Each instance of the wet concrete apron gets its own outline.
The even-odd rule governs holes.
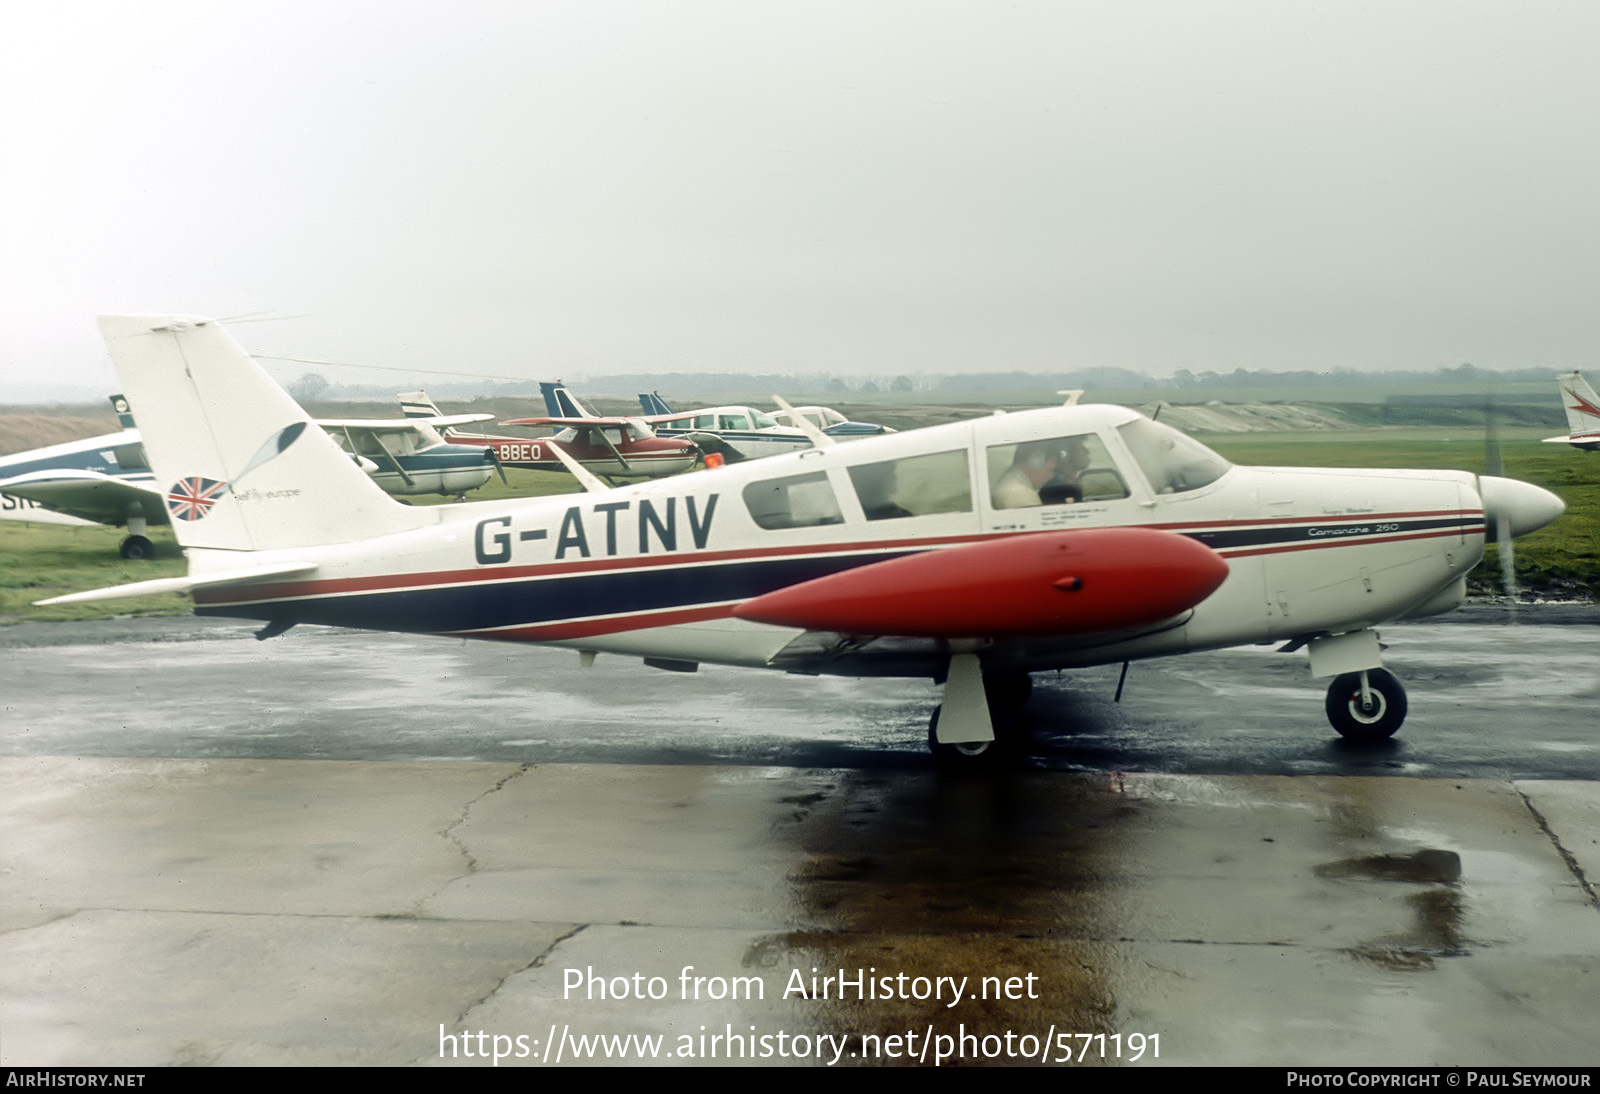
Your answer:
[[[0,1049],[5,1064],[344,1063],[495,1065],[593,1062],[930,1063],[1594,1064],[1600,998],[1600,911],[1590,879],[1600,870],[1600,791],[1590,782],[1029,773],[960,779],[934,773],[742,767],[8,757],[0,760],[4,872]]]

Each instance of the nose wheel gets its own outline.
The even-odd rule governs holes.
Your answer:
[[[1401,682],[1387,670],[1379,668],[1360,672],[1346,673],[1335,678],[1327,693],[1325,708],[1330,723],[1339,734],[1349,740],[1371,742],[1384,740],[1394,735],[1404,721],[1407,713],[1407,697]]]

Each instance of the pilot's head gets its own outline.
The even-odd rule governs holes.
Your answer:
[[[1054,476],[1059,465],[1061,455],[1057,442],[1045,441],[1034,441],[1019,445],[1014,456],[1013,466],[1021,469],[1031,483],[1036,486],[1048,481]]]
[[[1088,468],[1091,462],[1087,445],[1080,437],[1066,441],[1062,455],[1062,471],[1075,479],[1080,473]]]

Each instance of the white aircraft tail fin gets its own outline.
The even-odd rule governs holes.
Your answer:
[[[1575,439],[1600,440],[1600,396],[1577,370],[1558,378],[1558,385],[1568,421],[1570,435]]]
[[[398,396],[403,416],[409,418],[430,418],[442,416],[442,412],[424,390],[408,393],[403,393]]]
[[[163,490],[177,538],[184,547],[247,551],[344,543],[432,524],[434,515],[394,503],[214,319],[169,316],[101,316],[100,327],[123,384],[123,392],[138,419],[150,464]]]

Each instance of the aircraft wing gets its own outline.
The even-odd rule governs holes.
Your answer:
[[[415,417],[385,420],[381,419],[318,419],[318,424],[325,429],[358,429],[389,433],[415,433],[417,425],[428,425],[438,429],[491,420],[496,416],[492,414],[477,414],[440,415],[427,417]]]
[[[643,419],[636,417],[537,417],[502,421],[500,424],[522,426],[559,426],[569,428],[602,427],[619,428]]]
[[[127,479],[87,470],[59,469],[26,473],[0,482],[0,492],[31,500],[48,509],[98,523],[114,525],[124,525],[130,516],[141,516],[151,524],[167,524],[169,519],[165,502],[166,492],[148,481]]]

